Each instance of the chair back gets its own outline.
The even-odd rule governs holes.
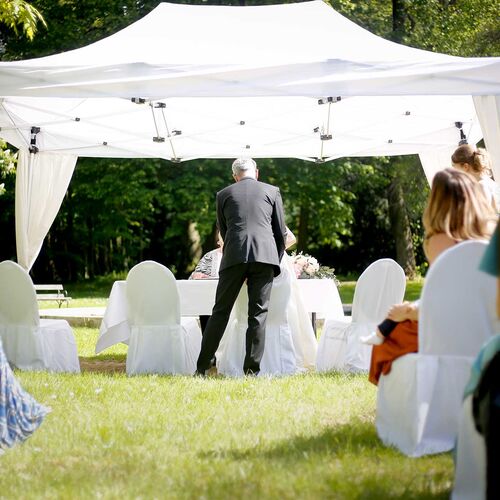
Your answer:
[[[395,304],[403,301],[406,284],[406,279],[403,269],[392,259],[385,258],[376,261],[369,265],[361,275],[357,282],[354,295],[352,310],[352,321],[363,323],[378,324],[385,318],[391,306]]]
[[[266,324],[269,325],[283,325],[288,323],[287,315],[287,310],[291,296],[291,280],[289,275],[290,271],[283,265],[280,275],[274,279],[269,304],[268,314]]]
[[[421,297],[419,309],[419,353],[438,355],[476,356],[482,344],[498,331],[498,323],[495,312],[496,282],[495,278],[479,270],[480,261],[488,243],[481,241],[466,241],[454,246],[441,254],[432,265],[426,278]]]
[[[31,279],[29,275],[21,266],[14,262],[10,261],[4,261],[0,263],[0,325],[20,325],[37,327],[40,322],[35,290]]]
[[[133,267],[129,272],[127,278],[127,289],[128,319],[131,326],[149,326],[171,324],[180,324],[180,303],[176,280],[171,271],[164,266],[154,261],[144,261]]]

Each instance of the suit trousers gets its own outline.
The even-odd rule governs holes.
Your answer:
[[[248,327],[246,333],[246,352],[243,369],[245,373],[258,373],[264,350],[265,340],[265,328],[275,269],[274,265],[255,262],[238,264],[222,270],[219,275],[219,282],[217,287],[215,304],[210,318],[203,334],[201,349],[197,364],[197,371],[203,373],[210,367],[210,363],[219,345],[225,330],[234,304],[246,279],[248,290]]]

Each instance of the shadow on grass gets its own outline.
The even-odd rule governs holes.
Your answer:
[[[393,498],[416,499],[449,498],[449,483],[443,482],[440,472],[436,474],[435,481],[444,483],[439,488],[432,487],[433,478],[429,477],[423,482],[415,481],[415,477],[402,477],[398,480],[399,490],[397,494],[392,480],[394,461],[426,460],[424,459],[414,459],[405,457],[393,449],[384,446],[378,437],[373,423],[358,421],[332,428],[326,428],[319,434],[311,436],[299,436],[279,442],[266,448],[254,447],[246,449],[212,450],[197,454],[202,459],[214,460],[255,461],[270,460],[270,466],[279,464],[288,469],[299,468],[309,462],[318,462],[349,461],[358,457],[367,467],[365,471],[362,464],[357,477],[347,476],[345,478],[332,476],[329,481],[332,493],[336,491],[339,479],[345,488],[350,482],[357,493],[352,498],[380,499]],[[384,454],[390,460],[386,468],[377,466],[383,464]],[[337,498],[334,494],[331,498]],[[346,495],[340,495],[342,499]]]
[[[114,354],[112,355],[103,355],[87,357],[79,357],[81,371],[84,373],[88,372],[93,373],[118,374],[124,374],[125,372],[126,355],[120,355]]]
[[[278,443],[265,449],[252,447],[246,450],[212,450],[199,455],[203,458],[228,458],[232,460],[243,460],[263,458],[277,460],[285,462],[291,461],[296,462],[301,460],[306,461],[310,460],[311,455],[335,457],[347,453],[374,452],[385,450],[378,438],[372,423],[356,422],[332,428],[326,428],[322,433],[312,436],[298,436]]]

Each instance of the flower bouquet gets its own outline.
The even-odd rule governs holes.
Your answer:
[[[334,273],[334,269],[326,266],[321,266],[317,260],[317,259],[307,254],[293,252],[291,256],[295,271],[296,277],[299,279],[333,279],[338,287],[340,284]]]

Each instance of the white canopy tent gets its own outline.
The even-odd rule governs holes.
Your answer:
[[[197,158],[272,157],[295,157],[321,162],[344,156],[419,154],[429,180],[437,169],[449,164],[449,156],[460,140],[459,124],[471,144],[483,137],[494,158],[494,172],[500,179],[500,58],[460,58],[418,50],[390,42],[365,31],[319,0],[297,4],[251,7],[190,6],[162,3],[147,16],[114,35],[86,47],[58,55],[26,61],[0,63],[0,136],[23,151],[38,151],[20,156],[16,196],[24,201],[16,203],[16,225],[19,262],[29,270],[61,202],[78,156],[117,157],[154,157],[183,161]],[[47,173],[33,181],[37,166],[52,164]],[[42,224],[38,213],[44,201],[51,206]]]

